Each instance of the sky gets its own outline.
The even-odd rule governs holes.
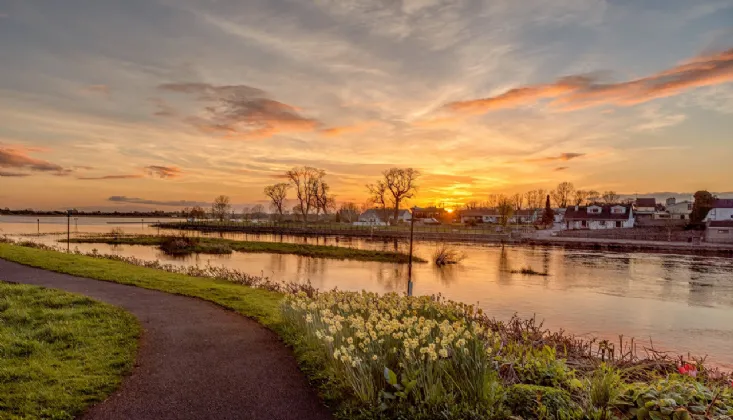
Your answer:
[[[657,191],[733,191],[733,0],[520,0],[109,0],[0,0],[0,207],[49,209],[154,207],[168,209],[210,201],[221,193],[240,204],[265,202],[263,186],[282,181],[282,173],[295,166],[308,165],[324,169],[338,202],[366,200],[366,184],[377,180],[387,167],[414,167],[422,172],[415,204],[442,202],[452,207],[496,193],[522,192],[568,181],[581,188],[638,195]]]

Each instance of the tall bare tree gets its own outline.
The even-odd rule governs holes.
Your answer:
[[[536,206],[537,200],[536,198],[537,190],[530,190],[525,193],[524,196],[527,206],[530,209],[534,209],[538,208]]]
[[[570,202],[572,196],[575,189],[572,183],[566,182],[561,182],[551,193],[553,199],[558,207],[563,208],[568,206]]]
[[[513,195],[510,198],[514,207],[515,211],[519,211],[522,210],[524,202],[524,195],[518,193]]]
[[[604,203],[609,204],[615,204],[619,202],[620,198],[620,197],[615,191],[609,190],[610,191],[605,191],[602,196]]]
[[[497,209],[499,213],[500,218],[500,222],[502,226],[507,226],[508,223],[514,212],[514,204],[510,198],[502,194],[497,197]]]
[[[601,194],[597,191],[593,190],[589,190],[587,193],[587,202],[589,205],[592,204],[597,203],[600,199],[601,198]]]
[[[489,194],[487,197],[486,203],[486,207],[493,208],[497,207],[499,203],[499,200],[502,195],[496,194]]]
[[[220,195],[214,199],[211,212],[213,218],[222,221],[225,219],[230,212],[231,208],[230,198],[225,195]]]
[[[579,206],[584,204],[587,202],[589,194],[587,191],[578,189],[580,190],[575,191],[573,196],[573,200],[576,206]]]
[[[280,219],[282,219],[284,209],[283,208],[284,203],[287,196],[287,191],[290,187],[290,185],[286,183],[276,183],[278,184],[271,185],[264,188],[264,192],[266,196],[270,198],[271,202],[271,206],[278,214]]]
[[[304,223],[308,221],[308,215],[316,203],[316,196],[318,191],[318,187],[325,175],[325,171],[312,167],[305,166],[301,167],[296,167],[286,172],[287,177],[294,188],[298,202],[298,209],[300,212]]]
[[[396,224],[399,217],[399,207],[403,200],[413,197],[417,189],[416,180],[420,177],[420,172],[412,168],[392,168],[383,172],[384,177],[383,182],[386,187],[391,203],[394,206],[393,219]]]
[[[387,187],[385,181],[380,180],[373,184],[368,184],[367,187],[369,194],[369,201],[375,208],[379,210],[380,216],[381,218],[386,220],[387,212],[386,208],[388,203],[387,191]],[[367,207],[365,211],[369,208]]]
[[[330,194],[330,187],[322,178],[315,184],[314,206],[316,209],[317,215],[321,210],[324,215],[328,216],[330,210],[335,208],[335,197]]]

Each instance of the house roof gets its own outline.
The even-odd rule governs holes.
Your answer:
[[[716,199],[713,204],[712,208],[733,208],[733,199]]]
[[[571,206],[567,208],[564,216],[566,220],[627,220],[632,206],[624,205],[605,205],[595,207],[601,207],[601,213],[587,213],[588,206],[578,206],[580,207]],[[626,212],[619,214],[612,214],[611,209],[618,206],[626,208]]]
[[[653,208],[656,207],[656,199],[654,198],[637,198],[635,202],[636,207],[649,207]]]
[[[722,228],[724,227],[729,228],[733,228],[733,220],[729,221],[711,221],[708,223],[708,227]]]
[[[425,212],[443,212],[446,210],[443,208],[439,208],[432,206],[431,207],[427,207],[423,208],[419,207],[414,207],[414,211]]]

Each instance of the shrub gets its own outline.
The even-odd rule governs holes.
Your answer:
[[[462,252],[449,245],[444,243],[439,246],[434,253],[433,258],[436,265],[441,266],[460,263],[461,261],[465,259],[465,254]]]
[[[580,409],[572,400],[570,394],[566,391],[555,388],[543,386],[523,384],[518,384],[510,387],[507,391],[507,405],[513,414],[521,416],[527,419],[549,419],[566,420],[575,419],[580,417]]]

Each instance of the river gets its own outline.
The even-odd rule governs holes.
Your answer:
[[[431,264],[416,264],[413,269],[414,295],[441,294],[449,299],[478,304],[486,312],[500,319],[507,319],[515,313],[523,317],[538,316],[550,330],[563,329],[576,335],[595,336],[618,341],[618,336],[635,337],[640,346],[653,340],[655,348],[683,354],[708,355],[711,363],[733,370],[733,259],[679,255],[632,253],[605,253],[546,247],[504,246],[485,244],[453,244],[467,257],[459,265],[439,268]],[[364,290],[382,292],[405,292],[407,288],[407,265],[308,258],[293,255],[236,253],[224,256],[205,255],[177,258],[166,256],[153,247],[94,244],[72,244],[72,249],[117,254],[186,265],[209,264],[230,267],[284,281],[309,281],[319,289]],[[40,219],[40,232],[59,234],[25,238],[52,244],[66,235],[66,218],[31,218],[0,216],[0,235],[37,234]],[[371,249],[407,251],[407,243],[348,238],[307,238],[265,235],[223,234],[227,239],[302,242]],[[109,232],[113,228],[121,228],[128,233],[165,234],[148,225],[156,219],[131,219],[71,218],[71,233]],[[432,242],[417,242],[415,253],[429,260],[438,244]],[[548,273],[547,277],[510,273],[525,267]]]

